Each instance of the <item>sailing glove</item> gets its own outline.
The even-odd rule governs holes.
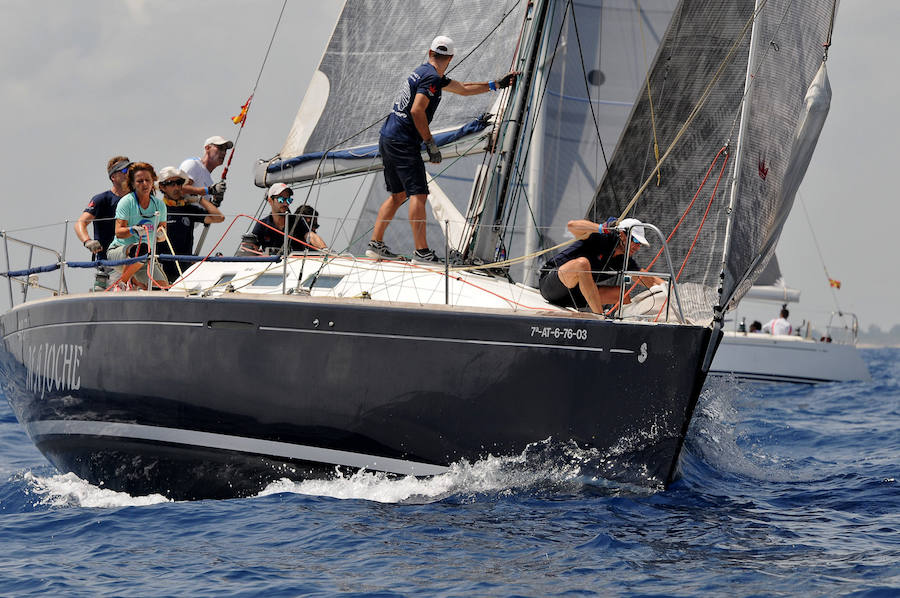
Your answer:
[[[440,151],[436,143],[432,140],[425,143],[426,147],[429,157],[429,163],[439,164],[442,160],[442,156]]]
[[[211,186],[207,189],[209,195],[220,198],[223,197],[226,190],[226,180],[221,180],[218,182]]]
[[[88,239],[83,243],[86,248],[93,253],[98,253],[102,250],[102,246],[100,242],[94,239]]]
[[[617,217],[609,217],[606,221],[601,227],[601,232],[606,233],[610,232],[610,230],[614,229],[618,221]]]
[[[514,83],[519,73],[511,72],[500,78],[496,80],[496,88],[503,89],[508,87]]]

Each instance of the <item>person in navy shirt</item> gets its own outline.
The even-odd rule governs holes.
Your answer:
[[[638,219],[630,218],[621,221],[614,229],[586,220],[575,220],[568,223],[567,228],[578,240],[546,262],[542,268],[539,285],[542,296],[550,303],[564,307],[589,307],[594,313],[603,314],[603,305],[618,302],[621,282],[615,274],[602,274],[601,271],[639,271],[640,267],[631,256],[643,246],[649,245],[644,235],[644,228]],[[633,276],[635,280],[648,288],[666,282],[662,279],[654,276]],[[623,269],[626,245],[631,242],[627,267]],[[625,303],[630,303],[630,297],[626,296]],[[630,229],[630,239],[626,238]]]
[[[130,161],[126,156],[115,156],[109,160],[107,166],[108,176],[112,184],[112,188],[92,197],[84,211],[74,225],[74,229],[78,238],[88,250],[92,253],[95,260],[106,259],[106,250],[114,237],[116,207],[120,198],[128,193],[127,182],[127,172]],[[93,223],[94,236],[92,239],[87,231],[88,223]]]
[[[455,52],[454,42],[448,37],[439,35],[432,41],[428,54],[428,61],[415,69],[404,81],[380,132],[379,151],[383,161],[386,189],[390,195],[379,209],[372,236],[366,251],[367,256],[377,259],[402,259],[387,247],[383,240],[387,228],[400,206],[409,198],[409,217],[415,245],[414,259],[427,263],[440,261],[428,247],[425,222],[426,214],[425,205],[428,193],[424,162],[421,155],[421,143],[425,144],[431,163],[438,164],[443,159],[430,131],[429,125],[441,100],[443,90],[460,95],[474,95],[509,87],[519,74],[514,71],[495,81],[465,83],[449,79],[444,75]]]

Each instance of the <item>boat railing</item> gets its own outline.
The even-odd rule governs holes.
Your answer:
[[[4,241],[6,271],[0,273],[7,278],[10,308],[31,299],[29,289],[40,289],[56,296],[69,293],[66,277],[68,268],[86,269],[118,266],[147,260],[152,261],[176,260],[180,262],[247,262],[252,261],[279,262],[282,276],[282,293],[291,294],[295,285],[288,283],[289,276],[288,261],[280,256],[289,253],[292,262],[298,258],[322,259],[323,253],[309,250],[300,252],[291,251],[289,240],[300,241],[280,231],[284,238],[279,256],[264,252],[243,253],[240,248],[237,256],[214,255],[216,249],[228,233],[224,233],[209,255],[197,256],[161,254],[153,247],[150,254],[116,261],[98,260],[93,255],[91,261],[66,261],[67,237],[71,230],[70,220],[49,225],[52,229],[63,223],[62,252],[41,244],[11,236],[8,231],[0,231],[0,236]],[[626,285],[633,277],[644,276],[658,277],[667,282],[664,322],[670,320],[671,300],[674,295],[678,321],[685,321],[680,297],[666,239],[656,226],[644,222],[645,231],[653,231],[661,242],[669,272],[632,271],[626,269],[630,243],[626,249],[626,259],[622,270],[607,273],[618,276],[625,284],[621,285],[619,303],[607,316],[619,319],[631,319],[634,315],[623,311]],[[489,267],[493,264],[466,265],[458,263],[450,258],[453,252],[445,239],[443,267],[445,304],[451,302],[450,283],[454,273],[470,270],[477,273]],[[24,259],[17,259],[17,265],[25,262],[25,268],[13,270],[10,263],[10,244],[24,248],[16,253],[24,255]],[[256,218],[243,214],[237,214],[227,228],[231,229],[236,222],[243,219],[259,222]],[[350,257],[346,252],[335,253],[329,250],[326,254],[332,259]],[[52,284],[44,275],[59,270],[59,277]],[[290,230],[296,215],[286,214],[286,229]],[[20,285],[22,293],[17,298],[14,292],[14,283]],[[662,318],[661,308],[656,316]],[[44,265],[34,266],[40,260]],[[41,260],[40,255],[50,256]],[[41,240],[46,244],[45,235]]]
[[[619,299],[615,317],[619,319],[623,319],[623,312],[626,288],[624,276],[653,276],[667,280],[667,296],[665,304],[666,314],[665,321],[669,321],[671,298],[673,294],[676,300],[678,321],[684,322],[685,320],[680,297],[677,286],[677,281],[667,243],[666,238],[656,225],[644,222],[639,225],[645,230],[650,230],[654,232],[660,241],[666,261],[668,272],[629,271],[624,269],[627,265],[630,257],[631,243],[626,243],[622,274],[623,278],[623,284],[619,285]],[[634,225],[627,229],[626,238],[630,239]]]
[[[829,321],[826,327],[826,339],[829,342],[838,342],[850,344],[856,344],[858,339],[859,320],[855,313],[843,311],[833,311],[830,316]]]
[[[10,306],[15,306],[13,286],[13,282],[19,283],[21,287],[23,304],[27,300],[29,288],[39,288],[50,292],[55,295],[66,294],[68,291],[65,276],[65,249],[66,241],[64,236],[62,253],[39,244],[10,236],[4,231],[0,231],[0,235],[4,240],[4,252],[6,263],[6,276],[8,283]],[[9,243],[24,247],[27,251],[27,267],[18,271],[11,271]],[[54,288],[40,283],[39,273],[50,272],[59,269],[58,285]],[[56,262],[35,268],[33,264],[36,250],[39,255],[50,254]]]

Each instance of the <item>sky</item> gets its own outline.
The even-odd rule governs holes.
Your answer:
[[[60,247],[66,220],[76,221],[91,196],[110,187],[104,167],[111,156],[121,154],[162,167],[201,153],[204,139],[215,134],[234,140],[238,128],[230,122],[260,80],[245,127],[240,134],[227,180],[228,190],[222,209],[228,216],[255,212],[263,192],[252,183],[255,162],[279,152],[338,15],[340,2],[289,0],[262,75],[260,70],[283,0],[55,0],[41,4],[30,0],[0,0],[0,228],[15,236]],[[900,98],[896,58],[899,51],[900,2],[896,0],[844,0],[839,9],[828,64],[833,96],[829,117],[777,251],[786,282],[803,293],[792,314],[821,323],[836,306],[857,314],[864,330],[874,323],[885,330],[899,323],[900,279],[895,259],[900,214],[896,161]],[[66,256],[70,261],[90,258],[70,231]],[[71,290],[87,289],[89,274],[67,274]],[[334,222],[323,216],[321,232],[327,241],[334,232]],[[0,287],[0,310],[9,308],[5,279]],[[830,276],[842,282],[840,291],[830,289],[822,261]],[[222,246],[226,255],[234,250],[233,234]],[[209,238],[223,234],[224,225],[216,225]]]

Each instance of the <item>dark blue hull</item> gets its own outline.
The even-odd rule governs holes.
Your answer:
[[[337,466],[378,470],[399,474],[430,475],[459,460],[520,453],[530,443],[550,438],[613,453],[627,468],[611,467],[607,475],[625,482],[667,484],[675,475],[680,451],[705,375],[699,368],[712,331],[704,327],[628,324],[584,318],[391,306],[363,300],[318,300],[307,297],[186,297],[163,293],[63,296],[22,305],[2,316],[0,363],[5,395],[36,445],[60,471],[71,471],[93,483],[135,494],[156,492],[180,499],[250,495],[279,478],[301,479],[332,474]]]

